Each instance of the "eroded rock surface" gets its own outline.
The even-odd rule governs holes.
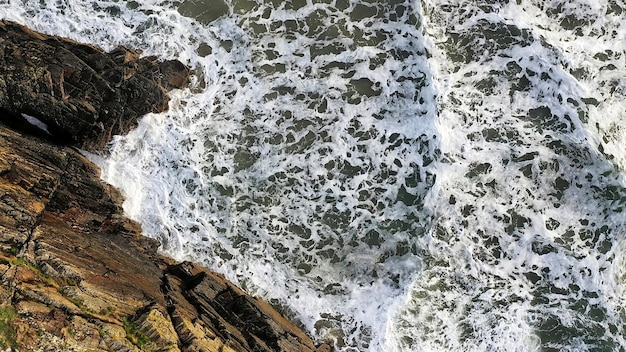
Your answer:
[[[78,146],[86,150],[98,149],[110,141],[111,135],[124,134],[134,127],[138,118],[150,112],[164,112],[168,107],[167,90],[183,87],[188,84],[189,69],[177,61],[158,62],[152,57],[141,57],[139,52],[122,46],[108,53],[92,45],[81,44],[71,40],[38,33],[18,24],[7,21],[0,21],[0,110],[4,111],[3,120],[22,129],[34,116],[37,125],[44,128],[52,139],[61,143]]]

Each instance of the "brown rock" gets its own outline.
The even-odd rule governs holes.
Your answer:
[[[63,332],[65,340],[69,341],[71,345],[80,346],[85,350],[89,350],[96,351],[101,349],[102,336],[100,334],[100,330],[97,325],[90,322],[86,319],[80,316],[73,316],[69,325]]]
[[[161,79],[161,84],[168,89],[182,88],[188,85],[189,79],[189,72],[187,68],[180,62],[175,60],[169,60],[165,61],[159,65],[159,70],[162,76]]]
[[[152,308],[140,316],[134,321],[137,325],[139,330],[143,332],[159,346],[166,346],[168,350],[178,350],[177,345],[179,339],[170,319],[169,315],[163,313],[157,309]]]
[[[38,280],[35,274],[31,269],[24,265],[19,265],[14,267],[15,271],[15,280],[22,282],[29,283],[33,283],[37,281],[39,281]]]
[[[38,285],[18,284],[18,289],[21,295],[31,301],[40,302],[48,306],[58,308],[72,315],[76,315],[81,314],[81,308],[60,293],[55,288],[49,287],[41,287]]]
[[[17,303],[16,306],[17,313],[21,315],[28,316],[44,317],[51,313],[52,309],[45,305],[41,303],[30,301],[24,300]]]

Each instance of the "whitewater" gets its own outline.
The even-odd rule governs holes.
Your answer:
[[[128,136],[116,136],[105,154],[89,156],[102,168],[102,178],[125,193],[124,212],[141,223],[146,236],[160,240],[162,252],[177,259],[198,262],[224,275],[250,293],[265,298],[320,341],[330,341],[340,351],[621,351],[626,349],[626,184],[626,3],[622,0],[421,0],[225,0],[143,0],[0,0],[0,18],[17,21],[40,31],[98,45],[108,51],[122,44],[162,59],[179,59],[193,69],[190,87],[172,92],[169,112],[145,116]]]

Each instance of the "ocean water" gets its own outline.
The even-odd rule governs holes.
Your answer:
[[[164,59],[177,58],[194,69],[190,88],[173,92],[168,113],[146,116],[129,136],[116,136],[107,155],[91,156],[103,169],[102,177],[126,193],[126,214],[141,222],[146,235],[161,240],[161,251],[178,259],[199,262],[224,275],[253,294],[269,300],[320,341],[331,341],[339,351],[621,351],[626,349],[626,187],[626,2],[622,0],[420,0],[225,0],[142,0],[0,0],[0,17],[17,21],[45,32],[95,44],[109,50],[123,44]]]

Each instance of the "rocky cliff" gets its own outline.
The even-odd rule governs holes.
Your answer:
[[[123,47],[119,47],[108,53],[94,46],[78,43],[68,39],[45,35],[8,21],[0,21],[0,108],[4,113],[2,121],[18,128],[29,128],[29,120],[36,119],[38,125],[44,129],[45,137],[58,143],[76,146],[86,150],[100,150],[113,135],[126,133],[135,126],[138,118],[150,112],[164,112],[168,106],[167,90],[181,87],[187,84],[189,72],[183,64],[177,61],[157,62],[155,57],[140,57],[141,52]]]
[[[217,274],[190,263],[177,263],[157,253],[158,242],[141,236],[140,225],[124,217],[121,209],[122,195],[99,179],[99,169],[69,145],[96,150],[107,143],[111,135],[126,132],[143,113],[164,111],[167,107],[167,90],[185,85],[189,74],[188,68],[176,61],[157,62],[154,58],[141,58],[138,52],[123,47],[107,53],[95,47],[37,33],[19,25],[2,21],[0,27],[0,119],[10,127],[0,124],[0,303],[0,348],[24,351],[135,351],[140,350],[181,351],[331,351],[328,345],[315,346],[311,338],[262,300],[249,296]]]

